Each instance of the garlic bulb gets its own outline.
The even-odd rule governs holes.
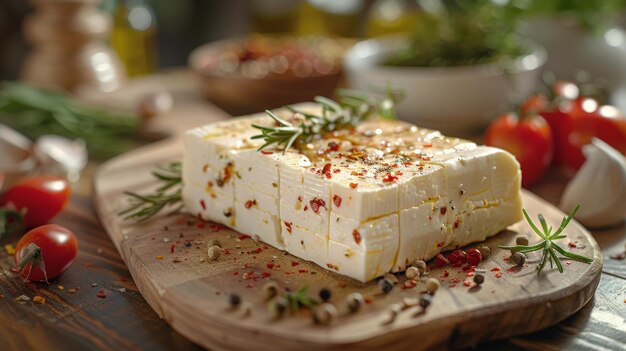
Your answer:
[[[585,145],[582,150],[586,157],[586,162],[567,186],[561,199],[561,209],[568,212],[578,204],[582,205],[575,217],[581,223],[590,227],[606,227],[620,224],[626,216],[626,158],[618,151],[599,139],[594,138],[591,144]]]

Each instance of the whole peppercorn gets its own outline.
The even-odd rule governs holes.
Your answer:
[[[241,298],[238,294],[232,293],[228,295],[228,302],[230,306],[234,308],[238,307],[241,303]]]
[[[414,267],[410,266],[412,267],[408,267],[405,273],[406,278],[410,280],[414,280],[419,278],[421,274],[418,268]]]
[[[420,296],[419,304],[424,310],[428,307],[429,307],[432,301],[432,296],[428,294],[424,294]]]
[[[327,302],[331,297],[331,292],[330,290],[326,288],[322,288],[319,292],[319,296],[320,298],[323,302]]]
[[[439,288],[440,286],[440,282],[435,278],[429,278],[426,282],[426,288],[428,292],[428,293],[432,294],[436,292]]]
[[[479,250],[478,250],[474,248],[471,248],[467,250],[466,259],[467,263],[473,266],[477,266],[482,260],[482,255]]]
[[[276,297],[269,302],[268,307],[269,312],[272,317],[272,318],[277,319],[281,318],[287,309],[289,305],[287,300],[285,298],[281,297]]]
[[[365,301],[364,300],[363,296],[359,293],[355,292],[348,295],[346,299],[347,306],[350,313],[355,313],[361,308]]]
[[[519,236],[517,237],[516,238],[516,245],[521,245],[525,246],[529,244],[529,241],[527,237],[523,236]]]
[[[219,240],[217,239],[211,239],[208,244],[208,247],[215,246],[217,246],[221,248],[222,246]]]
[[[269,281],[264,285],[262,289],[264,298],[267,300],[271,299],[278,295],[279,289],[279,288],[278,284],[274,281]]]
[[[392,290],[393,286],[393,282],[386,278],[383,278],[378,281],[378,285],[382,292],[385,294],[389,293]]]
[[[427,266],[424,260],[414,260],[412,264],[411,265],[419,270],[420,274],[420,276],[424,274],[426,270]]]
[[[483,259],[489,257],[491,253],[491,249],[487,246],[483,246],[485,245],[478,247],[478,249],[481,254]]]
[[[213,261],[218,259],[220,257],[221,253],[221,249],[219,246],[213,245],[215,246],[210,246],[208,249],[208,256],[209,260]]]
[[[478,284],[476,285],[481,285],[484,281],[484,276],[480,274],[476,274],[473,278],[474,283]]]
[[[513,260],[518,267],[522,267],[524,264],[526,260],[526,255],[520,252],[516,252],[512,257]]]
[[[329,324],[337,317],[338,313],[334,305],[327,303],[323,303],[316,308],[313,312],[313,319],[316,324],[325,325]]]

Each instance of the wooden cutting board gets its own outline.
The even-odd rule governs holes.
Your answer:
[[[508,254],[497,246],[513,244],[517,235],[525,234],[535,240],[527,224],[521,222],[485,242],[493,253],[478,266],[486,269],[484,285],[477,287],[465,287],[466,271],[452,267],[431,267],[430,276],[439,279],[442,284],[426,313],[419,313],[420,307],[414,307],[400,313],[394,323],[388,324],[391,306],[406,297],[417,297],[424,289],[423,282],[410,289],[401,288],[405,277],[398,275],[399,283],[387,296],[379,294],[376,282],[364,284],[328,271],[227,229],[199,222],[190,215],[161,216],[142,223],[121,220],[116,214],[125,205],[124,190],[149,191],[156,185],[149,173],[159,164],[181,159],[182,147],[179,139],[171,139],[123,155],[102,165],[94,179],[95,204],[103,224],[125,261],[140,291],[155,311],[175,329],[193,341],[209,349],[248,350],[267,350],[284,349],[317,350],[324,349],[407,350],[466,347],[482,341],[531,332],[559,322],[577,311],[592,298],[600,277],[602,257],[599,247],[591,235],[579,223],[572,222],[566,231],[568,238],[560,243],[567,246],[568,239],[577,246],[568,250],[595,258],[591,265],[562,259],[566,271],[562,274],[548,266],[540,276],[534,271],[540,254],[530,254],[527,266],[517,271],[507,259]],[[329,326],[314,325],[307,311],[275,321],[271,319],[261,293],[262,285],[271,278],[281,286],[294,290],[306,285],[314,297],[323,286],[332,291],[330,302],[337,306],[340,316]],[[542,212],[550,224],[557,225],[565,214],[529,192],[523,191],[524,206],[533,217]],[[347,293],[359,291],[371,301],[357,314],[349,316],[344,302]],[[251,315],[245,317],[227,308],[228,293],[236,293],[253,306]],[[207,261],[207,241],[218,238],[226,250],[217,261]]]

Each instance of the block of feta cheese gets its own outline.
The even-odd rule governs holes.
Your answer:
[[[272,147],[258,150],[264,141],[250,139],[260,131],[251,124],[272,126],[275,122],[264,113],[203,126],[187,132],[184,138],[183,183],[183,199],[188,212],[205,220],[221,223],[238,231],[255,237],[268,244],[343,275],[365,282],[389,272],[403,271],[416,259],[430,259],[440,252],[484,240],[522,219],[519,165],[511,154],[496,148],[480,146],[468,141],[444,136],[436,131],[419,128],[405,122],[375,119],[367,120],[353,128],[341,129],[315,139],[309,143],[301,143],[285,152]],[[277,110],[277,115],[286,120],[291,121],[299,117],[288,110]],[[317,104],[302,104],[297,106],[300,111],[319,112]]]

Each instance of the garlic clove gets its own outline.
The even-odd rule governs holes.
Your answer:
[[[583,146],[583,152],[586,157],[586,161],[575,176],[567,186],[561,199],[560,207],[565,211],[569,211],[577,205],[581,205],[575,217],[581,223],[589,227],[607,227],[617,225],[624,221],[626,214],[626,158],[618,151],[600,139],[594,138],[591,144]]]

